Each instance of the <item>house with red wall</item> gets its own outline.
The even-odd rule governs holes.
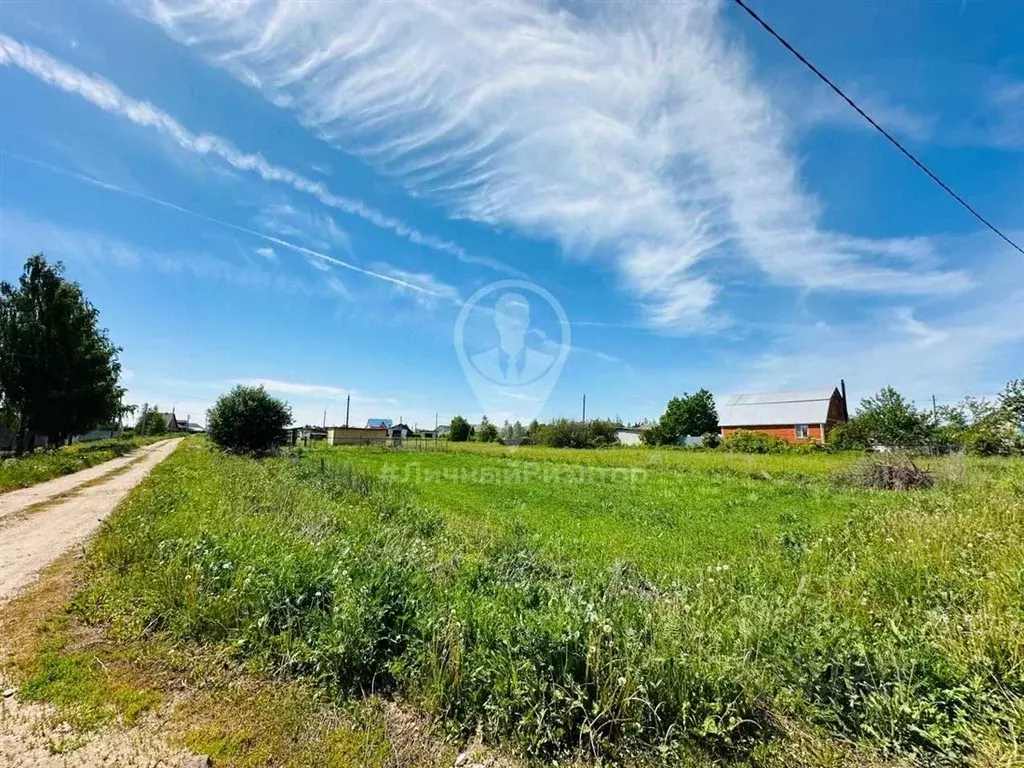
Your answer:
[[[824,443],[830,428],[849,419],[845,393],[845,383],[841,381],[840,387],[807,390],[741,394],[731,396],[720,409],[719,418],[720,431],[723,438],[739,430],[767,433],[794,443]]]

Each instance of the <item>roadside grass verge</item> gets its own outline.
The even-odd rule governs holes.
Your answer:
[[[32,588],[0,609],[0,675],[6,684],[16,683],[18,699],[53,704],[55,712],[45,725],[47,730],[66,723],[46,746],[52,754],[71,753],[111,730],[146,725],[146,738],[160,739],[212,758],[215,765],[230,768],[256,768],[264,766],[343,768],[445,768],[453,764],[457,751],[437,737],[425,720],[373,696],[339,708],[320,691],[296,681],[271,680],[253,674],[232,659],[227,649],[175,643],[166,637],[114,642],[102,626],[86,624],[74,600],[82,585],[81,559],[68,554],[52,565]]]
[[[970,485],[949,484],[918,493],[846,492],[822,497],[841,512],[818,525],[800,516],[813,497],[794,496],[779,529],[743,542],[726,562],[705,562],[664,580],[656,567],[625,556],[588,567],[548,541],[554,534],[526,515],[534,499],[479,539],[393,476],[310,454],[262,461],[220,455],[198,441],[185,444],[140,486],[104,531],[91,555],[88,585],[75,602],[78,616],[105,624],[126,643],[145,638],[217,648],[278,680],[302,680],[342,702],[388,694],[413,703],[462,740],[477,735],[540,762],[587,757],[618,764],[673,765],[725,762],[762,765],[821,764],[835,765],[895,761],[1008,764],[1020,758],[1016,745],[1024,720],[1024,462],[1006,461]],[[579,497],[584,515],[612,522],[622,515],[595,497]],[[720,495],[723,501],[752,493],[744,480]],[[864,499],[863,513],[848,517],[843,506]],[[741,536],[738,528],[723,525],[722,538]],[[681,523],[670,535],[685,538],[690,531]],[[700,482],[674,491],[697,494]],[[569,519],[578,510],[549,511]],[[648,521],[633,523],[642,538]]]
[[[114,458],[125,455],[140,447],[167,438],[165,436],[139,438],[100,440],[66,446],[51,450],[42,449],[21,457],[0,459],[0,493],[30,486],[100,464]]]

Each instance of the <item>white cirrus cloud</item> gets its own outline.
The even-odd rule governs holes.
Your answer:
[[[266,206],[256,218],[256,222],[265,230],[269,230],[280,236],[309,241],[314,247],[324,250],[339,248],[348,253],[352,253],[351,237],[329,216],[308,211],[286,202]]]
[[[434,306],[439,300],[445,302],[460,303],[460,293],[455,287],[440,280],[432,274],[401,269],[385,263],[372,264],[374,270],[395,280],[393,289],[402,293],[408,293],[420,304],[426,306]]]
[[[305,398],[324,398],[336,400],[344,400],[349,397],[355,402],[394,404],[395,400],[391,398],[376,398],[362,396],[353,390],[331,385],[287,381],[267,378],[238,379],[234,383],[250,386],[261,386],[270,391]]]
[[[701,268],[712,259],[750,259],[777,283],[815,289],[904,294],[951,293],[971,283],[965,273],[909,269],[892,256],[906,247],[903,239],[874,239],[830,231],[820,226],[821,203],[802,185],[786,122],[753,74],[749,58],[721,19],[722,2],[560,7],[549,2],[454,4],[446,2],[222,3],[217,0],[141,0],[130,4],[182,43],[194,46],[279,105],[293,110],[319,135],[403,181],[414,192],[442,201],[457,216],[555,238],[573,256],[609,255],[644,305],[649,323],[667,328],[691,325],[714,303],[717,289]]]
[[[410,242],[452,255],[465,262],[481,264],[499,271],[516,272],[507,266],[488,258],[471,254],[457,244],[422,232],[357,200],[334,194],[321,182],[313,180],[288,168],[271,163],[261,155],[245,153],[225,138],[210,133],[196,134],[187,129],[175,118],[151,103],[130,98],[110,81],[83,72],[51,56],[44,51],[0,33],[0,65],[15,66],[48,84],[66,92],[77,94],[102,110],[122,117],[141,127],[152,128],[176,142],[181,148],[199,155],[215,157],[238,170],[255,173],[264,180],[282,184],[314,197],[325,205],[359,217]]]

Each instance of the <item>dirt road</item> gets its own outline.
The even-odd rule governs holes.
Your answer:
[[[154,466],[172,453],[181,439],[172,439],[147,447],[138,461],[139,455],[119,458],[82,472],[0,497],[0,603],[6,602],[15,592],[34,579],[38,572],[63,552],[87,539],[130,490],[142,480]],[[126,470],[104,481],[82,488],[82,484],[95,480],[112,471],[129,466]],[[68,483],[72,478],[77,479],[76,483]],[[26,515],[19,519],[18,512]],[[13,502],[8,498],[17,495]]]
[[[77,472],[24,488],[7,492],[0,495],[0,518],[20,512],[31,506],[44,502],[58,495],[66,494],[84,483],[93,481],[111,472],[122,468],[166,444],[168,441],[161,441],[144,447],[132,453]]]

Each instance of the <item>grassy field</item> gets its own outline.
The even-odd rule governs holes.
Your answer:
[[[856,459],[842,456],[745,456],[622,449],[580,452],[527,449],[509,455],[495,448],[413,454],[375,449],[320,449],[261,462],[214,453],[203,440],[189,440],[134,493],[101,536],[89,559],[89,583],[75,601],[77,614],[129,642],[144,638],[221,649],[274,677],[303,679],[338,699],[385,693],[426,712],[457,738],[474,734],[538,761],[588,756],[616,764],[853,765],[899,762],[1012,765],[1024,720],[1024,465],[1019,461],[933,462],[944,481],[928,492],[890,493],[847,488],[833,477]]]
[[[709,566],[734,564],[781,535],[803,536],[827,526],[859,520],[897,502],[888,495],[838,488],[831,475],[850,466],[851,456],[760,456],[637,449],[574,451],[545,448],[526,448],[516,451],[474,445],[451,452],[405,452],[375,449],[320,449],[308,458],[338,466],[351,466],[392,481],[413,491],[416,503],[439,514],[477,549],[523,528],[551,560],[589,571],[602,571],[621,561],[638,565],[645,577],[664,584]]]
[[[143,445],[153,442],[163,437],[146,437],[140,438],[98,440],[66,446],[53,450],[41,450],[15,458],[0,459],[0,493],[29,486],[88,468],[128,453]]]

